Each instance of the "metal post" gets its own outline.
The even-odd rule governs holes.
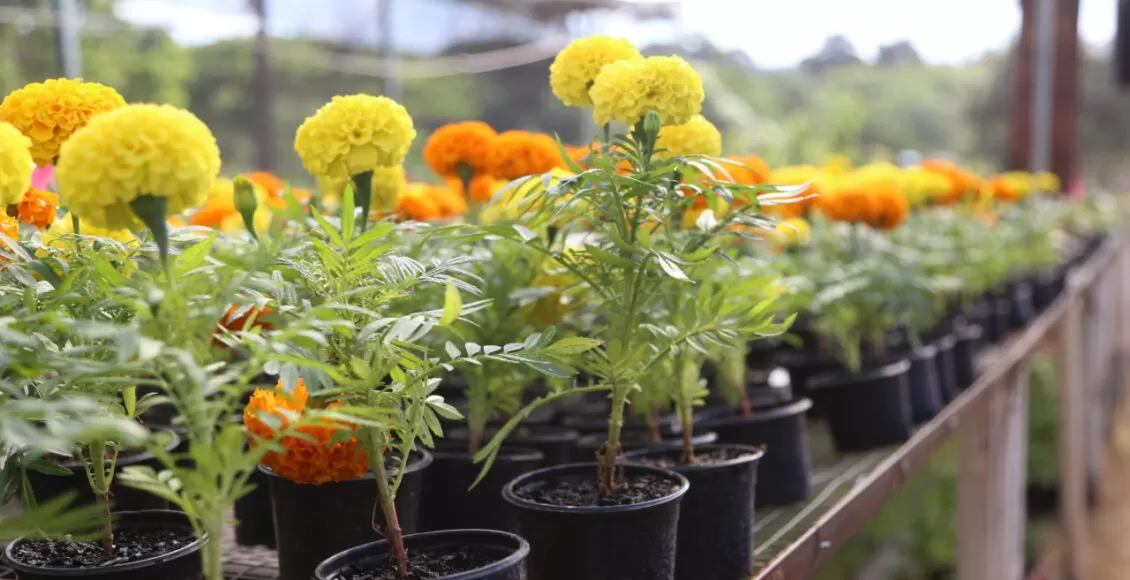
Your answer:
[[[78,8],[75,0],[56,0],[57,35],[60,65],[63,76],[70,78],[80,78],[82,74],[81,40],[79,36],[78,15]]]
[[[275,157],[274,118],[272,105],[273,93],[271,86],[270,55],[270,42],[267,29],[267,17],[266,0],[252,0],[252,6],[258,21],[258,28],[255,39],[255,47],[253,87],[254,103],[255,108],[257,164],[260,170],[271,171],[275,170]]]
[[[1048,171],[1050,164],[1054,97],[1053,93],[1055,73],[1056,5],[1058,0],[1036,0],[1034,4],[1036,21],[1034,82],[1032,92],[1032,108],[1030,121],[1032,128],[1029,155],[1029,171],[1034,172]]]
[[[392,36],[394,27],[392,20],[392,5],[394,0],[376,0],[378,17],[378,50],[380,55],[382,84],[383,94],[390,98],[400,100],[400,85],[398,75],[395,48]]]

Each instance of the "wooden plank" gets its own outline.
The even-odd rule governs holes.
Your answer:
[[[978,409],[958,432],[957,516],[958,520],[958,579],[963,580],[983,580],[991,578],[1019,578],[1023,576],[1026,511],[1025,501],[1028,409],[1028,372],[1026,364],[1019,364],[1002,380],[1003,384],[991,389],[987,404]]]
[[[1083,304],[1079,292],[1069,292],[1071,298],[1059,328],[1060,371],[1059,392],[1060,424],[1059,458],[1061,495],[1060,506],[1060,518],[1064,527],[1065,536],[1066,570],[1069,580],[1084,580],[1087,560],[1086,497],[1087,451],[1086,447],[1084,418],[1086,409],[1082,346],[1082,328]]]

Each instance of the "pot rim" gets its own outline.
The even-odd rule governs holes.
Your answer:
[[[405,471],[406,474],[421,471],[430,465],[434,459],[431,451],[423,448],[418,448],[413,451],[414,454],[418,454],[419,458],[414,462],[410,462]],[[342,483],[350,481],[360,481],[375,480],[375,475],[370,471],[363,477],[335,482],[328,482],[321,484],[315,484],[299,483],[277,474],[267,466],[260,464],[257,467],[259,471],[271,477],[291,482],[296,485],[326,485],[334,483]]]
[[[643,465],[623,463],[619,464],[626,469],[648,472],[675,480],[678,484],[677,488],[666,496],[635,504],[608,506],[563,506],[544,504],[522,498],[517,495],[515,490],[523,484],[537,478],[558,472],[571,472],[583,469],[588,470],[595,476],[597,463],[571,463],[562,465],[542,468],[522,475],[510,481],[503,487],[502,496],[505,501],[518,508],[534,511],[564,514],[598,514],[619,513],[643,510],[672,502],[677,502],[685,495],[690,486],[686,477],[673,470]]]
[[[911,350],[908,354],[907,358],[921,360],[929,359],[937,356],[938,348],[935,343],[926,343],[915,349]]]
[[[472,534],[499,540],[511,541],[517,544],[516,549],[506,557],[482,567],[442,577],[442,580],[467,580],[485,573],[494,572],[509,567],[519,565],[522,560],[527,557],[530,551],[530,544],[523,538],[515,534],[499,530],[479,529],[457,529],[453,530],[443,530],[406,534],[404,538],[405,542],[420,539],[426,540],[434,537],[459,534],[464,535]],[[330,571],[322,569],[332,560],[349,554],[370,551],[383,545],[387,545],[387,540],[379,540],[350,548],[336,553],[325,559],[315,568],[313,578],[322,577],[328,577]]]
[[[589,433],[580,436],[576,441],[576,447],[583,448],[593,447],[591,443],[595,442],[603,443],[607,437],[607,433]],[[643,442],[648,446],[661,446],[673,444],[677,444],[681,442],[681,435],[669,435],[657,442]],[[697,430],[692,433],[692,439],[708,438],[713,436],[715,441],[718,435],[705,427],[703,430]],[[646,431],[635,429],[624,429],[622,433],[629,432],[635,434],[646,434]]]
[[[521,425],[506,438],[510,440],[538,441],[547,443],[554,442],[568,442],[576,440],[580,435],[579,431],[569,427],[550,424],[530,424]],[[456,440],[460,438],[464,438],[469,435],[469,429],[464,426],[449,430],[445,439],[450,440]],[[517,436],[517,430],[522,428],[532,430],[528,436]],[[497,432],[500,426],[488,426],[484,433]],[[541,433],[532,432],[537,431]]]
[[[953,333],[947,333],[935,339],[931,344],[935,349],[936,352],[951,349],[956,343],[957,339]]]
[[[810,390],[818,390],[843,387],[858,384],[869,380],[890,378],[908,374],[911,364],[909,359],[904,358],[883,365],[879,367],[858,373],[842,370],[820,373],[811,378],[808,385]]]
[[[495,458],[496,462],[501,460],[505,462],[510,461],[518,462],[523,461],[544,461],[545,455],[542,451],[528,447],[522,446],[512,446],[504,443]],[[466,446],[463,444],[463,450],[432,449],[431,454],[433,458],[448,459],[473,459],[475,454],[470,453],[465,450]],[[454,441],[452,443],[464,443]]]
[[[776,407],[768,407],[763,410],[754,409],[754,413],[748,417],[737,414],[725,417],[720,417],[703,421],[702,426],[707,429],[716,426],[729,426],[752,422],[757,422],[773,420],[788,416],[803,414],[812,408],[813,402],[810,398],[804,397]],[[740,411],[735,408],[735,412]]]
[[[702,472],[725,468],[747,463],[754,463],[760,460],[764,455],[764,449],[752,445],[721,443],[713,443],[695,446],[696,451],[707,451],[713,449],[733,449],[747,452],[748,454],[721,462],[701,464],[678,465],[667,468],[678,473],[689,472]],[[624,457],[631,465],[631,459],[657,454],[665,454],[674,451],[681,453],[681,449],[644,449],[625,453]]]
[[[201,538],[196,538],[187,515],[180,511],[155,509],[130,511],[112,512],[112,516],[117,516],[119,523],[126,517],[142,514],[164,515],[183,520],[185,529],[194,536],[192,541],[174,550],[139,560],[101,567],[87,568],[41,567],[27,565],[13,557],[14,548],[22,542],[30,540],[26,537],[18,538],[6,546],[0,558],[6,565],[18,573],[33,574],[41,574],[48,573],[53,576],[66,577],[75,577],[90,576],[93,571],[100,575],[131,571],[163,564],[199,551],[201,545],[209,539],[206,534]]]
[[[984,337],[985,333],[984,327],[979,324],[966,324],[956,327],[954,333],[955,341],[970,340],[978,340]]]
[[[170,435],[170,441],[163,447],[166,453],[170,453],[176,449],[183,441],[181,435],[174,429],[170,426],[153,426],[148,429],[153,432],[163,432]],[[123,458],[121,457],[116,461],[116,465],[121,466],[130,466],[157,458],[151,451],[143,451],[143,452],[128,456]],[[68,470],[75,474],[82,475],[85,479],[85,468],[83,464],[73,465],[69,465],[61,463],[55,463],[60,467]]]

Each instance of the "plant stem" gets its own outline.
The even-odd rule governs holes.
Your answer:
[[[203,553],[204,579],[209,580],[224,580],[223,565],[223,544],[222,540],[223,530],[223,522],[222,518],[209,517],[203,522],[206,535]]]
[[[696,462],[694,451],[693,436],[693,395],[698,386],[700,365],[695,364],[695,356],[689,352],[683,352],[676,360],[676,377],[679,382],[678,396],[676,401],[677,411],[681,429],[683,449],[683,454],[681,461],[685,464],[692,464]]]
[[[104,558],[108,559],[112,557],[114,541],[111,516],[110,485],[107,475],[106,442],[100,440],[89,443],[88,448],[89,458],[87,466],[92,491],[98,504],[103,507],[104,522],[103,533],[100,539]]]
[[[719,378],[723,383],[723,389],[731,394],[731,403],[736,401],[743,417],[748,417],[752,415],[752,410],[746,388],[746,354],[749,346],[743,345],[727,348],[723,351],[719,363]]]
[[[400,527],[394,501],[394,495],[388,480],[388,476],[383,451],[382,437],[378,429],[368,429],[370,438],[369,450],[371,467],[374,473],[378,489],[378,501],[385,520],[385,528],[383,532],[389,543],[390,553],[396,564],[398,580],[405,580],[411,576],[408,566],[408,558],[404,543],[403,533]],[[381,532],[375,520],[373,524],[376,531]],[[407,456],[401,460],[407,462]]]
[[[489,413],[488,400],[490,387],[489,380],[483,377],[481,373],[473,373],[474,376],[468,376],[468,404],[467,423],[469,435],[468,440],[468,452],[473,455],[480,449]]]
[[[613,398],[607,439],[598,452],[598,472],[599,490],[602,495],[609,495],[620,491],[623,487],[623,478],[618,463],[621,450],[621,435],[623,424],[623,416],[626,399],[630,391],[614,378],[612,393]]]

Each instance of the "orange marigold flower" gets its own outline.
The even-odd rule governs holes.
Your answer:
[[[904,194],[893,186],[884,186],[874,190],[872,197],[872,213],[869,223],[878,230],[888,231],[894,229],[904,223],[909,212],[909,203]]]
[[[357,426],[342,422],[302,425],[297,430],[302,436],[283,436],[280,442],[285,452],[269,451],[260,462],[278,475],[299,483],[319,485],[325,483],[343,481],[364,477],[369,470],[369,462],[359,439],[354,435],[329,443],[343,430],[355,431]],[[273,415],[281,428],[286,428],[305,412],[309,397],[308,389],[300,378],[293,393],[285,393],[280,382],[274,389],[256,389],[244,410],[243,417],[244,424],[254,445],[257,438],[272,439],[276,437],[276,430],[263,419],[263,415]]]
[[[40,229],[45,229],[55,222],[57,218],[59,199],[56,194],[31,187],[26,193],[18,205],[19,220]]]
[[[444,218],[457,217],[465,214],[468,209],[467,201],[461,193],[451,187],[435,186],[429,186],[428,193],[436,203],[439,211],[439,217]]]
[[[562,165],[556,142],[553,138],[545,134],[520,131],[508,131],[499,135],[489,161],[489,173],[499,178],[510,180],[531,175],[542,174]]]
[[[248,307],[244,306],[232,305],[219,320],[215,333],[214,343],[218,345],[224,344],[218,337],[228,332],[235,332],[260,328],[271,331],[275,326],[263,319],[274,311],[269,307],[252,306]]]
[[[989,187],[993,198],[1005,202],[1014,202],[1023,197],[1024,193],[1020,184],[1006,176],[996,175],[990,179]]]
[[[427,165],[441,177],[460,176],[461,167],[465,167],[475,174],[487,171],[498,134],[487,123],[479,121],[466,121],[442,126],[430,135],[423,149],[422,154]]]
[[[434,198],[418,188],[410,188],[401,195],[395,214],[400,221],[430,221],[441,217],[440,205]]]

